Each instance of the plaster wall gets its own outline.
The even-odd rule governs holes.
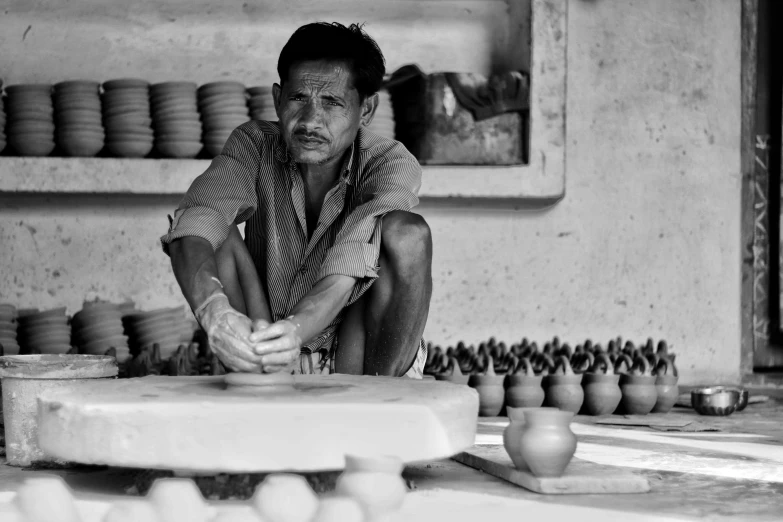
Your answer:
[[[426,336],[435,343],[477,342],[493,335],[502,340],[560,338],[576,344],[587,337],[604,342],[617,334],[630,339],[666,338],[675,349],[684,383],[738,380],[740,352],[740,3],[730,0],[629,0],[625,2],[570,0],[568,28],[567,197],[548,211],[524,211],[517,202],[423,200],[419,210],[431,225],[435,238],[435,289]],[[33,196],[0,193],[0,300],[38,308],[66,304],[73,313],[85,298],[134,299],[142,309],[184,303],[156,241],[178,199],[169,197],[89,196]],[[12,79],[21,70],[12,62]]]

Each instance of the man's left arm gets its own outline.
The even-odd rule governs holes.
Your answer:
[[[363,202],[349,215],[322,263],[317,283],[292,310],[290,317],[273,324],[267,329],[254,333],[251,337],[251,342],[280,343],[281,348],[295,345],[299,347],[325,329],[345,307],[356,301],[370,286],[378,276],[382,220],[383,216],[395,210],[409,211],[418,204],[418,193],[421,183],[421,168],[417,160],[399,143],[386,154],[367,165],[367,173],[357,187]],[[275,354],[269,354],[270,362]]]

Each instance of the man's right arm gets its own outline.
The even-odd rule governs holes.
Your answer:
[[[189,304],[192,310],[196,310],[211,295],[222,290],[222,286],[219,281],[214,252],[211,243],[202,237],[194,236],[186,236],[172,241],[169,245],[169,253],[174,274],[186,300]]]

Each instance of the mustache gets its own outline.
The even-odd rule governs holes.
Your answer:
[[[309,139],[317,140],[325,143],[328,142],[327,138],[314,132],[309,132],[305,130],[302,129],[294,131],[294,136]]]

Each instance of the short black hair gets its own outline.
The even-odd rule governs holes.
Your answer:
[[[363,29],[363,25],[352,24],[348,27],[336,22],[315,22],[301,27],[295,31],[281,51],[277,67],[281,85],[287,80],[290,69],[297,62],[326,60],[347,62],[353,73],[354,83],[362,101],[380,90],[385,73],[385,59],[377,43]]]

